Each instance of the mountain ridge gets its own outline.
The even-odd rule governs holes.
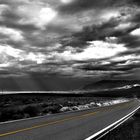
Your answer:
[[[82,89],[87,90],[96,90],[111,89],[123,87],[129,85],[131,85],[140,84],[140,80],[101,80],[103,81],[99,81],[95,83],[90,83],[84,86]]]

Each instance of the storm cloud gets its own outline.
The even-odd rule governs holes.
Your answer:
[[[41,78],[45,77],[45,79],[51,79],[50,77],[64,81],[69,78],[73,81],[78,81],[81,79],[87,81],[88,78],[96,81],[107,78],[122,79],[122,77],[125,79],[140,79],[137,75],[140,69],[140,46],[139,48],[140,40],[140,2],[137,0],[116,0],[118,1],[108,0],[64,0],[38,0],[34,1],[30,0],[0,0],[0,54],[1,58],[0,63],[0,76],[2,79],[11,77],[16,79],[18,78],[33,79],[29,81],[38,81],[35,79],[39,79],[41,84]]]

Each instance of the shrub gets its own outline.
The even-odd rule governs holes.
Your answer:
[[[35,102],[33,100],[29,98],[30,99],[23,99],[22,102],[24,104],[30,104]]]
[[[23,110],[12,108],[8,108],[10,109],[5,109],[1,111],[0,121],[5,121],[17,119],[20,119],[24,117],[24,115],[22,111]]]
[[[71,107],[65,106],[67,107],[62,107],[60,110],[61,112],[72,111]]]
[[[26,113],[30,115],[32,117],[36,116],[40,114],[40,107],[38,106],[29,106],[25,107],[23,111],[25,112],[23,113]]]
[[[52,106],[51,112],[54,113],[58,113],[60,110],[61,106],[59,105],[56,105]]]
[[[43,103],[42,102],[41,107],[43,107],[43,108],[48,106],[48,104],[47,103]]]
[[[54,105],[46,107],[43,111],[43,113],[56,113],[60,112],[60,110],[61,106],[59,105]]]

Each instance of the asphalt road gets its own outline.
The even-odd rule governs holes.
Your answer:
[[[0,140],[83,140],[96,133],[105,128],[124,117],[132,112],[140,106],[140,102],[137,100],[131,100],[131,101],[124,103],[107,107],[103,107],[99,108],[86,110],[82,111],[71,112],[56,114],[57,115],[43,116],[43,117],[26,120],[2,124],[0,124]]]

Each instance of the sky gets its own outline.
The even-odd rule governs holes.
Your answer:
[[[140,4],[140,0],[58,0],[0,0],[0,88],[7,90],[43,90],[41,89],[50,90],[71,90],[80,88],[89,82],[94,82],[106,79],[111,79],[140,80]]]

